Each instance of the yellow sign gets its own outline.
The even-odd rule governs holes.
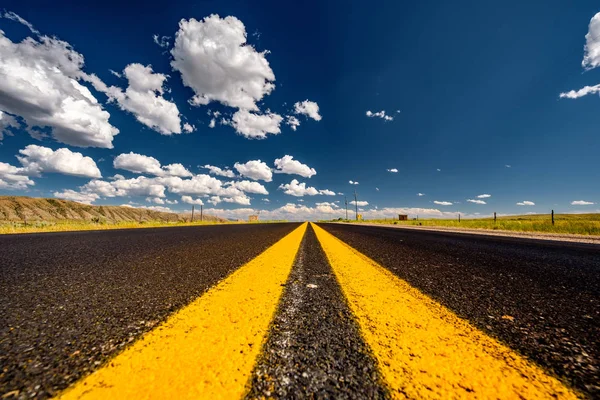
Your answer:
[[[362,214],[357,214],[357,218],[358,220],[362,220],[363,218]]]

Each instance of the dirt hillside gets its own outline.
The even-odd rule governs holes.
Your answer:
[[[48,198],[35,198],[20,196],[0,196],[0,221],[25,221],[29,222],[42,221],[76,220],[78,221],[91,220],[102,221],[108,223],[131,221],[186,221],[190,219],[190,214],[181,214],[155,211],[123,206],[93,206],[65,200]],[[209,215],[204,215],[203,219],[207,221],[226,221],[221,218]],[[196,215],[195,220],[200,216]]]

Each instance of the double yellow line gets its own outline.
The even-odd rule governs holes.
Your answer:
[[[371,260],[317,226],[312,225],[360,328],[363,338],[372,351],[389,391],[394,398],[576,398],[575,393],[533,364],[477,329]],[[166,398],[197,399],[240,398],[245,394],[254,365],[268,334],[269,328],[307,227],[305,223],[193,302],[176,313],[98,370],[62,393],[60,399]]]

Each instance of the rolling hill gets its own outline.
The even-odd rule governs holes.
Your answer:
[[[146,209],[123,206],[94,206],[65,200],[49,198],[34,198],[22,196],[0,196],[0,222],[27,222],[42,221],[46,222],[59,221],[95,221],[108,223],[129,222],[150,221],[173,222],[190,220],[190,214],[181,214],[155,211]],[[203,215],[204,221],[226,221],[225,219],[209,215]],[[198,219],[200,215],[196,215],[194,219]]]

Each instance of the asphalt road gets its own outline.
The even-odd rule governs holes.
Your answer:
[[[360,335],[359,330],[345,301],[339,285],[316,238],[313,228],[308,227],[288,281],[267,341],[253,373],[251,385],[247,398],[326,398],[349,399],[361,398],[378,399],[389,398],[373,359]]]
[[[9,392],[17,393],[16,398],[46,398],[58,392],[96,368],[143,333],[151,329],[174,311],[189,303],[231,272],[256,256],[299,225],[289,224],[237,225],[18,235],[0,236],[0,396]]]
[[[299,224],[261,224],[0,236],[0,398],[49,398],[90,373],[112,363],[113,357],[173,314],[202,296],[206,291],[293,231]],[[444,306],[590,398],[600,398],[600,246],[561,244],[492,237],[336,224],[318,225]],[[302,239],[299,233],[289,260],[288,267],[275,255],[273,264],[253,264],[268,276],[267,268],[291,268],[291,272],[275,284],[246,277],[250,300],[277,287],[284,289],[253,368],[248,370],[246,398],[393,398],[381,375],[376,353],[372,353],[345,296],[349,288],[340,284],[311,225]],[[251,312],[245,318],[231,317],[233,325],[253,322]],[[237,307],[244,297],[232,297],[231,308]],[[220,289],[220,293],[233,293],[233,283]],[[377,306],[379,315],[385,317],[386,310]],[[276,254],[287,252],[280,244]],[[243,336],[239,345],[248,347]]]
[[[380,264],[399,277],[447,307],[485,332],[498,339],[556,375],[592,398],[600,398],[600,246],[559,243],[447,233],[442,233],[340,224],[319,224],[322,228]]]

